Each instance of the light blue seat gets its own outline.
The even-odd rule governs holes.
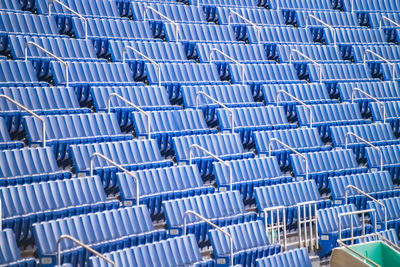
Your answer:
[[[12,229],[5,229],[0,232],[0,263],[2,266],[23,267],[36,267],[36,260],[32,258],[22,258],[22,257],[16,242],[14,233],[13,233]]]
[[[382,160],[383,164],[382,165],[383,169],[388,171],[392,177],[394,183],[398,183],[400,180],[400,144],[395,145],[380,146],[378,151],[370,147],[365,148],[366,152],[366,156],[368,165],[371,170],[380,170],[381,163],[380,158],[380,154],[382,154]]]
[[[36,73],[32,64],[30,61],[14,60],[0,60],[0,86],[5,87],[10,87],[21,86],[25,87],[36,86],[48,86],[48,84],[44,82],[39,81],[36,75]]]
[[[400,197],[390,197],[392,198],[381,199],[380,202],[386,207],[387,215],[387,229],[394,229],[398,237],[400,230],[400,216],[398,208],[400,204]],[[375,217],[373,213],[370,213],[372,220],[376,220],[378,225],[377,226],[378,229],[383,230],[385,229],[385,216],[384,209],[379,205],[375,202],[372,201],[368,201],[367,206],[368,209],[375,209]]]
[[[312,265],[309,254],[307,248],[297,248],[287,251],[283,252],[260,259],[257,259],[256,264],[257,262],[257,267],[282,267],[291,266],[292,263],[295,266],[308,267],[312,267]]]
[[[384,103],[385,107],[386,117],[386,121],[391,124],[391,125],[396,136],[399,136],[400,132],[400,101],[388,101]],[[370,101],[369,106],[371,110],[373,120],[383,122],[384,114],[382,106],[377,103],[371,102]]]
[[[8,11],[17,12],[21,11],[21,6],[19,2],[20,1],[5,0],[0,3],[0,10],[3,11]]]

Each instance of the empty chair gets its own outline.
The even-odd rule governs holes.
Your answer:
[[[188,266],[209,267],[214,266],[214,259],[203,260],[200,250],[196,242],[196,238],[190,234],[191,235],[182,236],[138,246],[134,247],[117,250],[109,253],[106,253],[105,256],[115,262],[116,266],[158,266],[162,267],[173,266]],[[110,265],[101,258],[93,256],[89,258],[89,266],[98,267],[109,267]]]
[[[130,171],[152,168],[171,166],[173,162],[163,159],[155,140],[151,139],[152,140],[140,140],[124,141],[90,144],[72,145],[70,151],[73,161],[75,172],[78,174],[90,174],[90,159],[94,153],[99,153],[119,164]],[[93,172],[101,177],[106,190],[111,189],[115,189],[116,183],[116,173],[121,171],[99,157],[95,157],[93,160]]]
[[[278,129],[271,131],[266,131],[254,132],[255,143],[258,155],[268,155],[270,154],[276,156],[278,162],[281,168],[286,168],[290,166],[290,156],[293,152],[275,141],[271,143],[271,139],[277,139],[301,153],[307,152],[324,151],[332,149],[330,145],[324,145],[317,129],[315,128],[300,128],[296,129]]]
[[[115,1],[106,2],[97,0],[83,0],[78,3],[74,1],[68,0],[64,4],[78,13],[85,17],[120,17]],[[58,3],[53,3],[50,7],[52,14],[56,15],[61,18],[65,17],[69,18],[73,16],[73,14]],[[39,14],[49,14],[48,6],[49,0],[35,0],[36,4]]]
[[[365,148],[366,152],[366,156],[368,165],[371,170],[381,170],[381,166],[384,168],[382,170],[388,171],[392,177],[394,183],[398,183],[400,180],[400,145],[396,145],[378,146],[379,152],[376,148],[368,147]],[[381,161],[380,154],[382,155],[382,166]]]
[[[394,12],[400,8],[399,4],[395,1],[385,1],[381,2],[377,0],[362,0],[354,4],[352,8],[351,3],[345,3],[344,1],[343,6],[344,10],[349,11],[353,8],[353,10],[359,12],[367,12],[371,11],[380,12]]]
[[[389,101],[384,103],[385,107],[386,119],[386,121],[390,123],[396,136],[398,136],[400,132],[400,101]],[[370,110],[371,108],[372,117],[374,121],[379,121],[383,122],[384,118],[384,114],[382,106],[377,103],[370,102],[372,103],[369,103]]]
[[[328,177],[362,173],[369,171],[366,167],[358,165],[355,155],[351,149],[344,149],[342,150],[336,150],[316,152],[304,153],[302,154],[307,158],[308,164],[308,171],[309,179],[314,179],[320,191],[326,191],[328,188]],[[291,158],[292,166],[295,177],[300,178],[305,178],[306,172],[306,166],[305,159],[299,155],[295,154],[291,154]]]
[[[31,62],[30,61],[12,60],[0,60],[0,86],[12,87],[13,86],[38,86],[42,85],[47,86],[49,85],[47,83],[41,82],[37,79],[36,73]]]
[[[396,139],[390,124],[386,123],[373,123],[375,124],[355,125],[351,125],[331,127],[330,129],[332,137],[333,145],[337,148],[339,147],[344,148],[346,145],[346,135],[351,132],[357,135],[376,146],[389,145],[394,144],[398,144],[400,140]],[[365,143],[351,135],[347,137],[347,147],[352,149],[355,153],[358,160],[365,160],[365,147],[370,147]]]
[[[207,123],[211,127],[215,126],[218,122],[217,120],[216,111],[220,106],[220,105],[214,102],[207,97],[203,96],[200,92],[203,92],[230,108],[237,107],[250,107],[263,106],[262,103],[254,101],[250,87],[247,85],[206,85],[202,86],[181,86],[181,92],[185,108],[198,108],[202,110]],[[198,98],[198,105],[197,107],[196,98]]]
[[[197,195],[205,194],[214,192],[214,188],[210,186],[205,186],[201,178],[198,168],[194,165],[189,165],[185,166],[177,166],[153,169],[149,170],[141,170],[133,172],[139,179],[140,186],[139,190],[140,204],[145,204],[148,208],[153,219],[161,218],[163,212],[161,208],[164,201],[185,197],[189,197]],[[122,202],[124,206],[131,206],[135,203],[137,198],[136,193],[136,182],[131,176],[125,173],[117,173],[117,180],[121,196]]]
[[[400,80],[400,63],[397,62],[392,64],[384,63],[381,64],[381,68],[382,76],[383,80],[388,81],[396,81]],[[394,71],[393,69],[394,67]],[[379,78],[378,76],[377,78]]]
[[[275,207],[281,206],[285,206],[286,221],[286,225],[290,226],[294,226],[299,218],[299,214],[297,214],[297,204],[313,201],[316,202],[317,209],[325,208],[331,206],[330,200],[323,200],[320,195],[314,181],[310,180],[306,181],[287,183],[262,187],[254,188],[257,207],[261,217],[265,216],[264,210]],[[283,215],[281,214],[279,218],[281,224],[283,221]],[[273,222],[277,223],[277,218],[274,217]],[[269,224],[273,218],[267,218]],[[309,216],[304,214],[300,218],[304,220],[303,216]]]
[[[95,250],[103,253],[119,249],[127,248],[165,239],[167,231],[155,229],[146,206],[141,205],[139,206],[122,208],[76,216],[33,224],[32,228],[38,251],[40,261],[43,266],[54,266],[56,262],[57,246],[57,242],[62,235],[69,235],[90,246]],[[73,266],[84,265],[88,256],[80,247],[68,240],[61,241],[61,263],[67,262],[72,264]]]
[[[382,172],[368,173],[350,175],[333,177],[329,178],[329,184],[334,204],[339,205],[351,203],[355,205],[359,209],[366,209],[367,201],[371,200],[358,192],[350,187],[347,191],[348,198],[346,203],[345,203],[346,193],[346,187],[350,185],[357,187],[371,196],[376,199],[382,199],[400,196],[400,191],[394,187],[391,177],[387,171]]]
[[[203,151],[195,147],[191,148],[193,145],[197,145],[224,160],[231,160],[253,158],[254,154],[250,152],[245,152],[239,134],[210,134],[208,135],[198,135],[178,137],[173,137],[173,143],[177,162],[189,164],[195,162],[198,166],[202,177],[207,180],[212,175],[213,167],[212,162],[215,160]],[[193,156],[191,158],[192,162],[189,162],[190,154]]]
[[[365,61],[370,65],[371,68],[371,63],[382,63],[383,61],[376,56],[370,53],[368,53],[364,52],[368,49],[388,60],[393,63],[397,61],[398,63],[400,54],[400,48],[396,46],[392,45],[382,45],[370,46],[366,47],[366,46],[361,45],[359,46],[353,46],[352,48],[352,52],[354,56],[354,61],[358,63],[363,63],[365,59]]]
[[[380,202],[386,207],[387,215],[387,229],[395,229],[397,236],[400,232],[400,216],[398,206],[400,203],[400,197],[393,197],[389,198],[381,199]],[[379,206],[376,202],[368,201],[367,206],[370,209],[375,209],[375,214],[371,213],[370,215],[373,221],[376,220],[377,228],[383,230],[385,229],[385,215],[384,210],[380,204]]]
[[[384,242],[387,240],[391,241],[393,243],[398,246],[400,242],[397,234],[395,230],[395,229],[392,228],[392,229],[377,231],[377,233],[383,236],[386,240],[377,235],[377,239],[379,240],[382,240]],[[366,238],[367,242],[371,242],[376,240],[375,237],[375,235],[371,236],[369,236]],[[381,226],[377,225],[377,228]]]
[[[398,37],[397,26],[391,22],[381,18],[384,16],[389,19],[396,22],[400,21],[400,15],[394,9],[389,11],[378,11],[362,13],[359,16],[362,20],[360,24],[363,26],[368,26],[372,28],[383,28],[385,32],[388,42],[398,43],[399,39]],[[395,1],[392,2],[395,3]]]
[[[68,151],[70,145],[74,144],[119,141],[128,140],[132,139],[132,134],[122,134],[117,121],[116,115],[111,113],[102,114],[98,113],[92,114],[55,115],[44,116],[42,117],[45,121],[46,125],[46,137],[47,145],[53,147],[58,161],[63,161],[70,158]],[[43,144],[43,122],[37,118],[32,116],[26,116],[23,120],[24,127],[26,131],[28,141],[30,145],[39,144]]]
[[[1,116],[0,119],[0,150],[9,149],[22,148],[24,145],[24,143],[20,141],[14,141],[12,140],[8,131],[8,129],[4,119]]]
[[[233,190],[239,190],[246,205],[247,204],[253,204],[255,199],[254,188],[261,186],[273,185],[292,181],[292,177],[283,174],[275,157],[260,157],[251,159],[233,160],[225,162],[231,167],[230,168],[225,165],[219,162],[214,162],[214,174],[217,186],[220,191],[225,190],[229,190],[230,186],[230,169],[232,167],[232,186]]]
[[[258,267],[283,267],[290,266],[292,263],[296,266],[307,267],[312,267],[312,265],[309,254],[307,248],[298,248],[283,252],[263,258],[256,260]]]
[[[238,191],[230,191],[225,192],[196,196],[167,201],[163,201],[163,208],[170,236],[182,235],[183,220],[187,211],[191,210],[199,214],[220,227],[255,220],[257,216],[255,212],[246,212],[244,204]],[[192,214],[187,214],[186,219],[187,223],[186,227],[187,233],[194,234],[201,247],[208,240],[207,233],[211,226]]]
[[[36,267],[36,260],[32,258],[22,258],[12,229],[5,229],[0,232],[0,264],[4,266],[13,266]]]
[[[331,139],[331,133],[330,128],[334,126],[366,124],[372,122],[368,119],[363,119],[357,104],[353,103],[343,103],[341,104],[330,104],[312,105],[310,106],[311,110],[303,106],[299,105],[296,106],[296,110],[298,119],[300,126],[311,126],[311,121],[310,112],[312,112],[312,126],[318,128],[320,133],[323,140]]]
[[[0,3],[0,10],[3,11],[11,11],[16,12],[21,11],[21,6],[19,2],[17,0],[17,2],[10,0],[5,0]]]
[[[297,118],[296,109],[295,107],[301,103],[294,100],[290,97],[283,93],[278,92],[282,90],[294,96],[306,104],[310,105],[319,104],[338,103],[338,100],[334,99],[331,99],[326,88],[325,88],[324,84],[318,83],[309,83],[305,84],[277,84],[279,85],[271,84],[261,86],[263,96],[266,104],[269,105],[278,104],[278,99],[280,104],[284,109],[287,117],[289,121],[296,120]]]
[[[242,264],[242,266],[254,266],[257,258],[265,257],[279,253],[281,249],[281,245],[277,243],[275,244],[270,244],[269,239],[265,230],[265,227],[263,222],[259,220],[227,226],[222,228],[232,236],[233,248],[233,264]],[[230,266],[230,239],[223,233],[215,229],[212,229],[208,232],[213,250],[213,254],[219,264],[216,266]]]
[[[3,205],[2,223],[4,228],[12,228],[16,236],[16,240],[22,244],[30,244],[33,239],[30,228],[33,223],[61,218],[76,215],[118,208],[119,204],[119,200],[107,200],[100,178],[96,177],[88,177],[45,182],[3,187],[0,190],[0,196],[4,204]]]
[[[70,178],[72,173],[60,170],[58,166],[52,150],[49,146],[45,148],[27,148],[7,150],[0,151],[0,185],[4,186],[29,183],[36,182]]]
[[[339,12],[331,10],[329,11],[318,11],[314,10],[314,11],[307,10],[305,11],[297,11],[295,21],[299,27],[304,27],[309,26],[313,28],[314,35],[317,34],[321,34],[315,31],[322,30],[325,26],[320,23],[320,22],[309,16],[311,15],[321,20],[327,24],[331,26],[336,28],[351,27],[358,27],[360,26],[357,15],[356,13],[346,12]]]

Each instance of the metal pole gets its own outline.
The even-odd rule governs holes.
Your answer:
[[[369,94],[359,88],[355,88],[352,90],[351,99],[351,103],[354,103],[354,95],[356,91],[357,91],[365,95],[371,99],[377,102],[383,109],[383,122],[386,123],[386,108],[384,102],[381,101]]]
[[[280,98],[279,99],[280,94],[284,94],[288,96],[296,101],[309,110],[310,114],[310,128],[312,128],[313,124],[313,114],[311,105],[308,105],[306,104],[302,101],[293,95],[283,90],[279,90],[277,93],[276,98],[276,104],[278,107]]]
[[[369,49],[366,49],[363,54],[363,63],[365,66],[366,60],[366,54],[369,53],[375,56],[388,64],[392,67],[392,78],[394,82],[395,80],[395,64],[391,62],[387,59],[378,54],[373,51]]]
[[[228,16],[228,25],[229,27],[231,23],[231,19],[233,15],[235,15],[243,20],[247,23],[251,25],[256,28],[257,32],[257,39],[259,44],[261,40],[261,30],[262,28],[260,26],[249,20],[235,11],[231,11]]]
[[[178,24],[169,18],[152,7],[150,6],[146,6],[144,10],[143,16],[143,20],[146,21],[146,18],[147,10],[151,10],[157,14],[162,18],[173,24],[175,27],[175,38],[177,43],[179,39],[179,37],[180,29]]]
[[[303,53],[296,49],[291,49],[289,57],[289,64],[292,64],[292,57],[293,53],[296,53],[303,57],[317,66],[318,66],[319,72],[319,79],[321,84],[322,82],[322,65],[316,61],[312,59]]]

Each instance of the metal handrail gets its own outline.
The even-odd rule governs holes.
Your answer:
[[[310,114],[310,128],[312,128],[313,124],[313,114],[311,105],[306,104],[302,101],[293,95],[284,90],[280,90],[277,92],[276,99],[276,104],[278,107],[280,98],[279,97],[282,93],[288,96],[296,101],[309,110]]]
[[[235,128],[234,124],[235,120],[235,115],[234,117],[233,109],[232,109],[228,107],[224,104],[214,98],[202,91],[200,91],[196,93],[196,109],[198,109],[199,105],[199,100],[201,95],[202,95],[208,98],[212,101],[219,105],[224,109],[228,111],[231,115],[232,123],[231,121],[232,127],[232,133],[234,133]]]
[[[189,151],[189,164],[193,163],[192,162],[192,152],[195,148],[199,149],[210,156],[215,159],[222,164],[228,167],[229,169],[230,191],[232,191],[233,184],[232,186],[233,180],[233,171],[231,165],[226,163],[226,162],[214,154],[210,152],[202,147],[196,144],[194,144],[190,146]]]
[[[357,218],[359,218],[358,215],[362,213],[362,219],[361,217],[362,223],[362,236],[359,238],[363,237],[365,241],[366,236],[365,231],[365,214],[368,213],[373,213],[374,223],[373,229],[377,230],[376,223],[376,213],[375,209],[368,209],[366,210],[359,210],[341,213],[338,214],[338,218],[339,222],[338,227],[338,232],[339,236],[338,241],[351,241],[353,245],[354,241],[354,233],[353,228],[354,230],[353,220],[353,216],[351,215],[357,215]],[[345,216],[350,216],[350,225],[351,237],[342,239],[342,217],[344,217]]]
[[[354,93],[357,91],[365,95],[371,99],[375,101],[380,105],[382,106],[383,110],[383,121],[385,124],[386,120],[386,108],[384,102],[383,102],[379,100],[373,96],[367,93],[359,88],[355,88],[352,90],[351,99],[351,103],[354,103]]]
[[[231,22],[231,17],[234,15],[242,19],[247,23],[251,25],[257,29],[257,36],[258,44],[261,40],[261,31],[262,27],[256,24],[243,16],[235,11],[231,11],[228,16],[228,26],[230,26]]]
[[[27,53],[28,49],[28,46],[31,45],[35,46],[35,47],[44,52],[53,58],[60,62],[65,66],[66,72],[65,74],[66,78],[66,87],[69,87],[69,67],[66,61],[63,60],[52,53],[44,48],[35,43],[31,41],[30,41],[26,43],[24,47],[24,60],[27,61],[28,57]]]
[[[375,52],[369,49],[366,49],[363,54],[363,63],[365,66],[366,60],[366,54],[369,53],[370,53],[380,59],[388,64],[392,67],[392,77],[394,82],[395,80],[395,64],[391,62],[387,59],[383,57]]]
[[[334,35],[334,44],[336,47],[337,37],[336,29],[330,25],[318,18],[313,15],[310,14],[310,16],[309,14],[306,20],[306,26],[305,28],[307,29],[309,25],[308,24],[309,18],[311,18],[315,20],[323,25],[327,27],[332,31],[333,31]]]
[[[318,66],[319,70],[319,79],[321,84],[322,82],[322,65],[316,61],[312,59],[303,53],[296,49],[291,49],[289,57],[289,64],[293,63],[292,62],[292,56],[295,51],[297,53],[309,61]]]
[[[116,266],[115,262],[114,262],[106,257],[104,255],[93,249],[89,246],[83,243],[77,239],[72,236],[68,235],[61,235],[57,242],[57,265],[60,266],[61,266],[61,241],[65,239],[68,239],[72,241],[80,246],[96,255],[106,261],[110,264],[115,267]]]
[[[20,108],[24,110],[41,121],[43,125],[42,133],[43,137],[43,147],[46,147],[46,126],[45,119],[32,111],[18,102],[6,95],[2,94],[1,93],[0,98],[4,98],[9,101],[11,102]]]
[[[123,63],[125,63],[125,61],[126,57],[125,57],[127,50],[129,50],[133,51],[133,52],[138,54],[143,57],[143,58],[147,60],[158,68],[158,83],[160,88],[161,86],[161,68],[160,64],[155,61],[133,47],[131,46],[125,46],[122,53]]]
[[[283,232],[283,251],[287,248],[286,219],[286,207],[284,206],[277,206],[275,207],[265,208],[264,207],[263,212],[265,223],[265,230],[267,237],[271,235],[270,242],[271,243],[273,243],[275,239],[274,238],[274,232],[275,228],[278,231],[277,236],[277,240],[279,244],[281,241],[281,237],[279,232],[281,227],[280,223],[279,212],[281,209],[282,211],[282,216],[283,224],[282,222]],[[271,227],[268,227],[267,218],[268,220],[268,212],[270,212],[271,216]],[[276,211],[277,217],[277,224],[278,225],[274,226],[274,218],[273,213],[275,211]]]
[[[93,153],[90,158],[90,177],[93,177],[93,161],[95,157],[99,157],[103,159],[109,163],[123,171],[125,173],[132,177],[135,180],[136,184],[136,204],[139,205],[140,196],[139,195],[139,179],[136,175],[129,171],[119,164],[115,162],[101,154],[96,152],[97,153]]]
[[[339,240],[337,241],[339,245],[344,247],[346,249],[350,250],[350,251],[358,256],[363,259],[367,261],[371,264],[375,266],[376,267],[381,267],[381,266],[370,259],[366,257],[350,247],[350,246],[347,245],[343,242]]]
[[[381,239],[386,242],[391,246],[395,248],[399,253],[400,251],[400,247],[394,243],[390,240],[385,237],[378,232],[375,232],[376,237],[377,236]]]
[[[189,211],[186,211],[183,217],[183,235],[186,235],[186,233],[187,215],[191,214],[199,218],[208,224],[214,227],[225,235],[230,239],[230,266],[234,266],[233,255],[233,239],[231,235],[225,230],[221,228],[204,217],[198,213],[192,210],[187,210]]]
[[[152,138],[151,137],[151,118],[150,113],[145,111],[138,106],[133,103],[120,95],[116,93],[113,93],[109,95],[107,103],[107,107],[108,113],[111,113],[111,99],[113,96],[123,101],[132,107],[139,111],[139,112],[147,117],[148,127],[148,139]]]
[[[354,189],[358,191],[361,194],[369,198],[374,202],[383,207],[384,211],[385,229],[386,231],[387,229],[387,210],[385,205],[381,202],[368,194],[362,190],[357,187],[353,185],[347,185],[345,189],[345,204],[348,204],[348,195],[349,189]]]
[[[63,3],[58,0],[49,0],[48,4],[48,8],[49,14],[47,15],[51,16],[51,11],[50,6],[53,4],[54,7],[54,3],[58,3],[59,4],[63,7],[68,10],[72,13],[77,16],[82,20],[84,21],[85,29],[85,40],[87,40],[88,36],[87,31],[88,33],[88,26],[87,19],[83,16]]]
[[[382,172],[383,170],[383,154],[380,148],[374,145],[370,142],[366,140],[358,135],[352,132],[347,132],[345,135],[345,149],[347,149],[348,145],[348,136],[353,136],[357,139],[365,143],[370,146],[374,149],[378,151],[380,154],[380,168]]]
[[[299,203],[295,206],[297,206],[297,215],[298,227],[299,247],[302,247],[302,242],[303,244],[301,230],[302,223],[304,226],[304,243],[307,248],[307,236],[308,238],[307,229],[307,223],[309,223],[310,231],[310,248],[313,252],[314,248],[313,243],[313,238],[315,241],[315,249],[319,249],[318,234],[318,225],[317,206],[317,202],[315,201],[308,201],[300,203]],[[313,237],[313,230],[312,223],[315,222],[315,240]],[[304,220],[301,220],[301,208],[303,211]],[[312,219],[312,206],[310,205],[313,205],[314,215],[314,219]],[[307,212],[307,205],[308,207],[309,214],[309,218],[308,220],[306,214]]]
[[[383,15],[380,19],[379,22],[379,29],[383,28],[382,27],[382,22],[383,20],[387,20],[391,23],[397,26],[398,27],[400,27],[400,24],[393,20]]]
[[[269,156],[271,156],[272,148],[271,150],[272,142],[276,142],[280,144],[290,150],[294,153],[298,155],[304,159],[306,164],[306,181],[308,178],[308,172],[309,174],[308,165],[308,158],[303,154],[294,149],[286,144],[280,140],[276,138],[271,138],[269,141],[268,146]]]
[[[209,55],[210,65],[212,62],[214,52],[218,52],[219,53],[233,62],[238,65],[242,68],[242,84],[245,85],[245,65],[236,60],[220,50],[216,48],[212,48],[209,53]]]
[[[175,36],[176,42],[178,42],[179,36],[180,31],[179,24],[178,24],[174,21],[169,18],[157,10],[150,6],[146,6],[143,13],[143,21],[146,21],[146,16],[147,10],[151,10],[157,14],[164,19],[171,23],[175,26]]]

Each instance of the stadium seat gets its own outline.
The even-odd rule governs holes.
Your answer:
[[[385,81],[396,81],[400,80],[400,63],[396,62],[397,63],[393,63],[389,64],[387,63],[383,63],[380,65],[380,69],[382,71],[374,74],[377,75],[373,77],[380,78]],[[381,76],[379,76],[380,74],[381,73]]]
[[[247,26],[247,33],[243,40],[243,41],[247,41],[251,44],[256,44],[261,43],[265,45],[268,57],[272,60],[275,60],[274,56],[277,44],[314,44],[313,37],[310,30],[303,28],[281,27],[262,27],[260,33],[257,28],[251,26]],[[259,33],[261,40],[258,39]]]
[[[325,26],[320,22],[309,16],[311,15],[317,18],[327,24],[335,28],[343,28],[354,27],[356,28],[360,26],[358,19],[357,14],[349,12],[339,12],[331,10],[330,11],[326,10],[327,11],[315,10],[312,11],[308,10],[296,11],[295,23],[299,27],[312,27],[312,32],[315,34],[319,34],[314,31],[321,31]]]
[[[286,168],[290,166],[290,156],[293,152],[276,142],[272,142],[270,147],[271,139],[277,139],[301,153],[310,152],[331,150],[331,146],[323,144],[317,128],[278,129],[278,128],[271,131],[264,131],[254,132],[254,136],[256,149],[259,156],[271,155],[276,156],[278,162],[281,168]],[[271,151],[268,150],[271,148]]]
[[[14,233],[13,233],[12,229],[5,229],[0,232],[0,264],[3,266],[26,267],[36,267],[36,260],[32,258],[22,258],[22,257],[16,242]]]
[[[16,236],[16,240],[23,245],[31,244],[33,237],[30,231],[30,227],[34,223],[77,215],[118,208],[119,204],[119,200],[107,200],[101,181],[99,177],[85,177],[83,178],[69,179],[4,187],[0,188],[0,195],[3,202],[3,215],[2,224],[4,228],[12,228]]]
[[[233,264],[240,264],[243,266],[254,266],[257,258],[266,257],[281,252],[281,245],[277,243],[275,244],[270,244],[263,222],[259,220],[227,226],[222,228],[232,236],[233,248]],[[230,256],[231,258],[230,249],[230,239],[220,231],[213,229],[208,233],[213,250],[214,256],[217,262],[217,266],[230,266]]]
[[[69,235],[90,246],[95,250],[103,254],[107,252],[162,240],[166,238],[166,230],[156,230],[151,220],[150,215],[146,206],[141,205],[139,206],[122,208],[76,216],[33,224],[32,228],[38,251],[41,266],[52,266],[56,263],[57,243],[58,239],[63,235]],[[74,243],[69,240],[64,240],[61,244],[61,262],[71,263],[75,266],[83,266],[89,255],[84,252],[83,248],[79,247]]]
[[[311,263],[309,254],[307,248],[297,248],[291,250],[279,253],[275,255],[268,256],[268,257],[256,260],[257,267],[283,267],[290,266],[294,263],[294,266],[308,267],[312,267],[312,263]]]
[[[396,46],[392,45],[382,45],[370,46],[366,47],[366,46],[361,45],[359,46],[352,46],[352,53],[354,57],[354,62],[360,63],[367,62],[371,69],[371,72],[376,75],[376,69],[383,61],[376,56],[370,53],[365,53],[366,50],[370,50],[393,63],[400,61],[399,57],[400,55],[400,48]]]
[[[389,101],[384,103],[385,106],[386,120],[389,124],[390,123],[396,136],[399,136],[400,132],[400,101]],[[370,101],[369,106],[371,110],[373,120],[376,121],[383,122],[384,117],[383,110],[382,106],[377,103],[371,102]]]
[[[359,12],[357,13],[364,12],[368,12],[372,11],[377,12],[393,12],[397,10],[399,10],[400,7],[396,0],[392,0],[381,2],[378,0],[362,0],[355,3],[354,2],[353,10]],[[348,3],[344,2],[343,5],[344,10],[349,11],[351,11],[351,3]]]
[[[371,147],[366,147],[366,156],[368,165],[371,170],[380,170],[381,163],[380,158],[380,154],[382,154],[383,166],[382,164],[383,169],[388,171],[392,177],[394,183],[399,183],[400,179],[400,156],[399,158],[400,150],[400,145],[396,144],[398,145],[394,145],[380,146],[378,147],[379,151]]]
[[[20,141],[14,141],[12,140],[8,131],[8,128],[5,122],[4,118],[0,117],[0,150],[9,149],[21,148],[24,147],[24,143]]]
[[[390,42],[398,43],[399,41],[397,29],[397,26],[391,22],[387,20],[382,19],[383,15],[391,20],[396,22],[400,21],[400,17],[398,12],[395,11],[397,10],[391,10],[389,11],[378,11],[363,13],[359,14],[359,17],[364,20],[362,20],[362,24],[360,23],[363,26],[368,26],[372,28],[383,28],[387,38],[387,41]]]
[[[355,155],[351,149],[345,149],[341,150],[335,150],[318,152],[302,153],[307,158],[309,170],[308,171],[309,179],[314,179],[320,191],[325,192],[328,188],[328,177],[352,174],[363,173],[368,171],[367,167],[358,165]],[[297,179],[304,179],[306,174],[305,162],[304,158],[296,154],[291,154],[291,161],[294,174]]]
[[[226,192],[223,192],[178,199],[163,202],[163,208],[169,232],[169,236],[181,235],[183,231],[183,221],[185,213],[189,210],[196,212],[220,227],[255,220],[257,216],[255,212],[246,212],[244,204],[238,191],[230,191]],[[195,235],[200,246],[203,246],[209,239],[206,232],[212,227],[193,215],[189,214],[187,217],[187,233]]]
[[[71,177],[71,173],[66,171],[60,170],[57,164],[54,153],[50,147],[43,148],[25,148],[0,151],[0,186],[5,186],[28,183],[63,179]]]
[[[381,199],[380,202],[386,207],[387,215],[387,225],[388,229],[395,229],[397,236],[399,235],[400,231],[400,216],[399,212],[398,207],[400,203],[400,197],[390,197],[392,198]],[[367,206],[370,209],[375,209],[375,215],[371,213],[370,215],[373,221],[376,220],[377,224],[377,228],[384,230],[385,228],[385,220],[384,209],[379,205],[375,202],[371,201],[368,201]]]
[[[0,3],[0,11],[5,11],[20,12],[22,10],[19,1],[5,0]]]
[[[22,86],[26,87],[35,86],[48,86],[48,84],[44,82],[40,82],[37,77],[35,71],[31,62],[30,61],[12,60],[0,60],[0,86],[5,87],[9,87]]]

